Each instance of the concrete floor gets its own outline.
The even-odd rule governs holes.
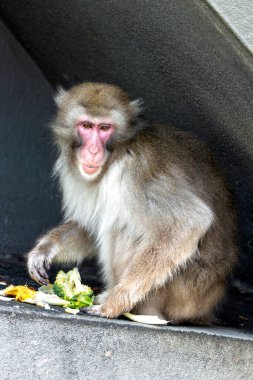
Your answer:
[[[78,315],[74,316],[68,315],[61,310],[46,310],[27,305],[13,303],[0,303],[0,332],[1,336],[0,357],[0,371],[2,380],[30,380],[34,379],[53,380],[65,380],[73,379],[77,380],[136,379],[190,379],[216,379],[248,379],[253,379],[253,335],[226,328],[204,328],[178,327],[167,326],[163,327],[142,325],[123,320],[112,320]]]
[[[233,288],[218,325],[206,328],[201,328],[186,326],[151,326],[139,324],[122,319],[110,320],[82,315],[73,316],[56,307],[46,310],[34,306],[13,302],[7,303],[0,300],[0,334],[1,338],[0,353],[0,371],[2,380],[59,379],[91,380],[118,379],[199,379],[237,379],[253,379],[253,349],[252,318],[245,314],[250,312],[246,299],[253,304],[249,293],[242,293],[245,289]],[[0,261],[0,280],[9,283],[35,285],[26,272],[23,258],[10,255]],[[83,281],[98,288],[102,285],[97,282],[95,265],[91,262],[81,268]],[[51,272],[52,276],[57,269]]]

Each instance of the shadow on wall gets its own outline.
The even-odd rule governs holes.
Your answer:
[[[52,164],[54,156],[51,144],[48,123],[53,114],[54,110],[52,99],[52,89],[34,63],[4,26],[0,22],[0,159],[0,237],[0,253],[17,253],[26,251],[41,232],[50,226],[55,224],[58,218],[59,208],[58,199],[55,195],[56,189],[52,186],[51,175]]]

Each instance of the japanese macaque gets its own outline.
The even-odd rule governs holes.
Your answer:
[[[125,92],[116,86],[98,83],[83,83],[68,91],[60,90],[55,99],[59,110],[52,127],[59,153],[54,172],[59,178],[63,198],[64,222],[39,239],[36,245],[28,254],[28,269],[32,278],[43,285],[48,282],[48,270],[53,262],[80,262],[88,256],[97,255],[102,270],[105,290],[97,299],[98,304],[87,309],[87,313],[109,318],[117,317],[125,312],[154,315],[178,323],[207,324],[212,320],[216,308],[223,298],[227,282],[237,260],[237,249],[234,242],[235,230],[235,217],[231,197],[224,180],[216,166],[208,149],[188,135],[165,126],[154,125],[145,121],[140,116],[140,101],[131,101]]]

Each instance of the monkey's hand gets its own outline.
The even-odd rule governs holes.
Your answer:
[[[44,237],[39,240],[39,241],[35,247],[28,253],[27,258],[27,263],[28,271],[32,279],[41,284],[45,285],[49,283],[49,279],[47,271],[50,269],[51,264],[53,260],[57,254],[58,250],[57,246],[49,240],[46,242]]]
[[[38,240],[36,246],[27,254],[27,265],[30,276],[37,282],[41,284],[46,284],[50,281],[47,272],[50,268],[52,262],[79,263],[86,257],[90,257],[97,253],[94,247],[94,243],[92,238],[74,222],[67,222],[56,227],[51,230],[45,235]]]

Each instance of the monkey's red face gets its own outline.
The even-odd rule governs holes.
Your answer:
[[[113,154],[112,161],[116,150],[121,148],[123,143],[131,139],[143,128],[144,124],[139,121],[140,105],[139,101],[131,101],[128,97],[121,89],[116,86],[99,83],[83,83],[66,92],[61,88],[55,98],[55,101],[58,107],[58,112],[52,127],[60,155],[56,165],[65,164],[72,170],[74,166],[85,181],[91,182],[97,179],[102,171],[111,154]]]
[[[105,162],[107,158],[106,142],[110,139],[115,130],[115,127],[112,120],[109,118],[84,116],[78,120],[76,124],[76,128],[79,136],[81,137],[82,143],[78,156],[79,166],[83,173],[81,174],[86,174],[90,176],[98,173]]]

